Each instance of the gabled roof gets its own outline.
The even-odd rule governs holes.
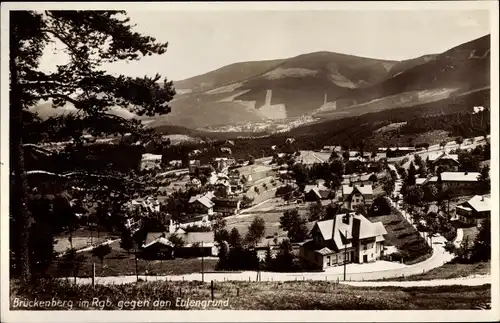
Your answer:
[[[373,223],[371,222],[363,216],[364,217],[358,217],[354,219],[354,230],[358,239],[364,239],[372,237],[382,236],[387,233],[387,232],[381,221]]]
[[[347,247],[347,248],[352,247],[352,239],[364,239],[373,237],[378,238],[381,242],[383,239],[383,235],[388,233],[381,222],[372,223],[362,215],[355,212],[347,214],[337,214],[334,219],[318,221],[312,231],[319,231],[324,241],[329,241],[333,240],[333,245],[337,251]],[[343,218],[347,216],[349,217],[348,223],[343,222]]]
[[[315,194],[318,198],[321,198],[322,196],[320,193],[320,192],[317,187],[311,187],[313,188],[306,189],[303,191],[307,194],[309,194],[311,192]]]
[[[169,241],[169,237],[175,234],[184,240],[184,247],[190,247],[194,244],[203,242],[203,247],[210,247],[214,245],[214,232],[189,232],[185,233],[182,229],[173,233],[155,232],[151,232],[147,234],[146,241],[143,246],[145,248],[158,243],[167,246],[173,247],[173,244]]]
[[[491,211],[491,202],[490,198],[481,196],[482,195],[476,195],[466,202],[461,204],[460,206],[465,207],[469,207],[474,210],[474,211],[479,212]]]
[[[429,160],[435,163],[441,160],[450,160],[456,163],[457,164],[459,164],[458,159],[458,155],[451,155],[445,152],[442,153],[442,154],[436,157],[435,156],[429,157]]]
[[[208,208],[209,208],[213,207],[213,203],[211,200],[212,196],[207,193],[208,194],[202,195],[191,196],[188,202],[189,204],[193,203],[197,201],[202,204]]]
[[[416,178],[415,183],[417,185],[421,185],[425,183],[427,179],[428,178]]]
[[[319,250],[316,250],[315,252],[320,254],[325,255],[334,253],[334,251],[326,247],[323,248]]]
[[[167,246],[173,246],[171,242],[166,238],[166,233],[162,232],[151,232],[147,233],[145,241],[142,248],[146,248],[157,243]]]
[[[214,207],[212,206],[214,205],[213,203],[207,196],[204,196],[200,197],[197,201],[199,202],[208,208]]]
[[[356,192],[356,191],[363,195],[363,196],[367,195],[371,195],[373,194],[373,190],[372,185],[367,184],[369,185],[351,185],[353,186],[347,185],[343,185],[342,187],[343,195],[344,197],[352,194]]]

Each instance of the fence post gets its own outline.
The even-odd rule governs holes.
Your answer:
[[[210,286],[211,290],[211,299],[213,302],[214,298],[214,283],[212,279],[211,284],[211,288]]]
[[[94,289],[95,285],[95,263],[96,262],[92,263],[92,286]]]

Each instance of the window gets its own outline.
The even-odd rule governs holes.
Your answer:
[[[367,250],[367,245],[363,245],[363,250],[367,251],[365,250]]]
[[[330,266],[331,264],[331,257],[329,256],[327,256],[327,266]]]

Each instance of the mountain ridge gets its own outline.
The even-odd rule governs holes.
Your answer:
[[[379,59],[325,51],[318,51],[294,56],[289,58],[260,61],[236,62],[200,75],[173,82],[178,93],[171,102],[172,112],[167,115],[148,118],[142,118],[150,127],[179,126],[196,129],[226,125],[271,124],[286,123],[301,117],[313,117],[314,121],[324,118],[334,119],[400,107],[405,107],[444,99],[465,92],[489,86],[489,63],[490,35],[485,35],[440,53],[424,55],[411,59],[399,61]],[[115,109],[114,113],[130,118],[126,112]],[[51,110],[44,106],[42,113]],[[256,126],[255,131],[266,131],[260,128]]]

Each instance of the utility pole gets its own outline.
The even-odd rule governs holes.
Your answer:
[[[203,241],[201,242],[202,260],[201,264],[202,274],[202,284],[204,281],[204,256]]]
[[[346,239],[346,243],[344,245],[344,282],[346,279],[346,273],[347,257],[347,229],[345,233]]]
[[[137,253],[137,247],[136,245],[135,252],[135,265],[136,277],[137,281],[139,281],[138,272],[138,268]]]

